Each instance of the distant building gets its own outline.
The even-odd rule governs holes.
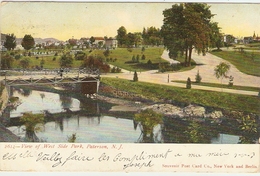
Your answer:
[[[1,38],[0,49],[1,51],[5,51],[8,50],[4,47],[4,43],[6,39],[6,35],[1,33]]]
[[[111,48],[109,49],[113,48],[117,48],[118,46],[118,41],[114,38],[109,38],[105,40],[105,44],[106,48]]]
[[[230,34],[226,34],[228,35],[224,35],[224,43],[229,44],[236,43],[237,42],[236,38],[232,35]]]
[[[244,37],[244,44],[247,44],[253,42],[253,37],[249,36],[250,37]]]

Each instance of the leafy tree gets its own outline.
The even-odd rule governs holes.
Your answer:
[[[140,123],[141,127],[141,132],[142,130],[144,141],[142,142],[148,142],[144,139],[150,138],[149,141],[153,142],[153,130],[156,125],[163,123],[163,118],[162,114],[160,114],[156,112],[151,109],[146,109],[139,112],[141,113],[135,114],[134,120]]]
[[[210,135],[204,127],[203,129],[203,124],[202,126],[199,122],[191,121],[191,122],[188,127],[188,129],[183,133],[186,133],[188,136],[188,142],[193,143],[209,143],[211,139],[211,136]]]
[[[27,33],[22,40],[22,43],[21,43],[24,49],[29,50],[34,47],[35,43],[34,39],[31,35],[27,35]]]
[[[69,39],[68,41],[71,46],[76,46],[77,44],[77,40],[75,39]]]
[[[200,83],[202,79],[202,78],[199,73],[199,69],[195,77],[196,83]]]
[[[44,122],[44,115],[42,114],[32,114],[31,112],[29,113],[24,113],[22,117],[20,119],[21,123],[23,123],[26,129],[26,135],[25,140],[31,142],[39,142],[39,140],[35,133],[35,131],[39,131],[40,130],[39,126],[37,129],[37,125],[39,124],[43,124]]]
[[[9,51],[14,49],[16,46],[16,36],[13,35],[15,34],[8,34],[7,36],[6,34],[6,39],[4,43],[4,47],[8,50],[9,50]]]
[[[195,48],[197,52],[205,54],[209,45],[210,37],[210,22],[212,15],[209,9],[211,7],[203,3],[182,3],[180,4],[176,4],[172,6],[172,8],[163,11],[164,19],[164,23],[161,30],[161,35],[162,35],[165,47],[169,50],[169,56],[172,58],[176,58],[180,54],[185,54],[185,65],[190,67],[191,63],[191,59],[192,51]]]
[[[99,41],[98,43],[98,47],[101,48],[102,48],[103,44],[104,46],[103,41]]]
[[[147,45],[160,45],[162,42],[162,38],[160,34],[160,29],[154,28],[156,27],[150,26],[152,27],[148,27],[146,30],[144,27],[142,35],[143,39],[143,43]]]
[[[129,32],[126,37],[125,44],[126,45],[129,47],[133,47],[135,43],[135,34],[134,34],[130,32]]]
[[[60,59],[60,67],[71,67],[73,63],[73,59],[71,55],[72,54],[67,53],[65,54],[63,54]]]
[[[1,61],[0,66],[1,64],[1,69],[8,69],[12,68],[13,62],[14,62],[14,58],[8,54],[4,54],[6,55],[2,55]]]
[[[251,115],[247,115],[242,117],[239,128],[240,128],[243,134],[239,139],[240,141],[240,143],[246,144],[250,144],[255,143],[258,137],[257,130],[257,126],[258,128],[256,117],[250,116]]]
[[[214,48],[216,47],[218,51],[219,50],[221,49],[219,48],[223,46],[223,36],[220,32],[220,27],[219,27],[217,22],[213,22],[211,23],[210,24],[210,28],[211,32],[210,33],[211,47]]]
[[[21,67],[24,69],[30,68],[29,67],[30,63],[30,59],[29,58],[25,58],[21,60],[20,59],[20,63],[19,61]]]
[[[136,82],[138,81],[138,76],[136,70],[134,73],[133,81]]]
[[[87,58],[86,56],[82,65],[84,67],[94,68],[98,69],[102,72],[106,73],[110,72],[110,66],[104,62],[103,62],[102,58],[96,58],[92,56],[88,56]]]
[[[187,89],[191,89],[191,81],[189,77],[188,77],[187,81],[186,86]]]
[[[121,47],[126,44],[127,32],[126,28],[123,26],[121,26],[117,31],[117,37],[116,37],[118,41],[118,45]]]
[[[214,72],[215,75],[217,79],[221,78],[221,83],[222,85],[223,78],[226,77],[227,77],[227,73],[228,73],[230,69],[230,65],[228,63],[222,62],[220,64],[215,67]]]
[[[89,40],[91,45],[93,45],[94,41],[95,43],[95,39],[92,35]]]
[[[139,32],[135,32],[134,35],[134,43],[135,47],[139,47],[137,46],[141,45],[142,41],[142,34]]]

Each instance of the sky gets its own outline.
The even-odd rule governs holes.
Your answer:
[[[122,26],[126,28],[128,32],[142,32],[143,28],[153,26],[160,28],[163,24],[163,10],[170,8],[174,3],[153,3],[149,2],[143,3],[89,3],[49,2],[30,2],[1,2],[0,19],[1,33],[8,34],[14,33],[17,38],[21,38],[26,34],[30,34],[35,38],[47,38],[51,37],[65,41],[71,38],[79,39],[82,37],[89,37],[93,36],[98,37],[115,37],[117,34],[117,29]],[[210,9],[212,14],[216,14],[212,20],[219,23],[219,25],[222,29],[221,31],[226,34],[231,34],[237,37],[252,36],[254,32],[260,36],[260,24],[259,20],[260,14],[260,3],[256,4],[222,4],[208,4],[212,7]]]

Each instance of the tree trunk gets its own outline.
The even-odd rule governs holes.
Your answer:
[[[187,66],[189,65],[187,65],[188,55],[188,48],[187,46],[185,53],[185,61],[184,65]]]
[[[189,53],[188,64],[189,68],[191,65],[191,61],[192,49],[193,49],[191,45],[189,48]]]

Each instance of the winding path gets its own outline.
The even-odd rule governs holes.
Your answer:
[[[195,76],[199,70],[203,82],[216,83],[220,83],[220,80],[215,77],[214,72],[214,68],[221,62],[226,62],[230,64],[231,68],[228,74],[234,76],[234,85],[247,86],[256,87],[260,87],[260,77],[253,76],[245,74],[239,71],[235,66],[219,57],[213,55],[209,53],[205,56],[199,55],[193,52],[192,58],[198,65],[193,69],[188,71],[182,72],[158,73],[157,74],[157,70],[152,70],[144,72],[138,73],[138,77],[139,81],[147,82],[165,85],[169,85],[179,87],[185,87],[186,85],[182,83],[170,82],[176,80],[182,80],[186,81],[189,76],[191,80],[195,80]],[[215,91],[232,93],[248,95],[253,95],[257,96],[258,92],[239,90],[229,89],[225,89],[213,87],[201,86],[196,85],[192,85],[192,88],[197,89]],[[102,75],[102,77],[114,77],[126,79],[131,80],[133,79],[133,72],[125,71],[123,73],[117,74],[112,74]],[[168,61],[171,60],[168,56],[168,51],[163,51],[162,58]],[[223,79],[223,84],[228,84],[229,78]],[[169,77],[169,83],[168,80],[168,75]]]

